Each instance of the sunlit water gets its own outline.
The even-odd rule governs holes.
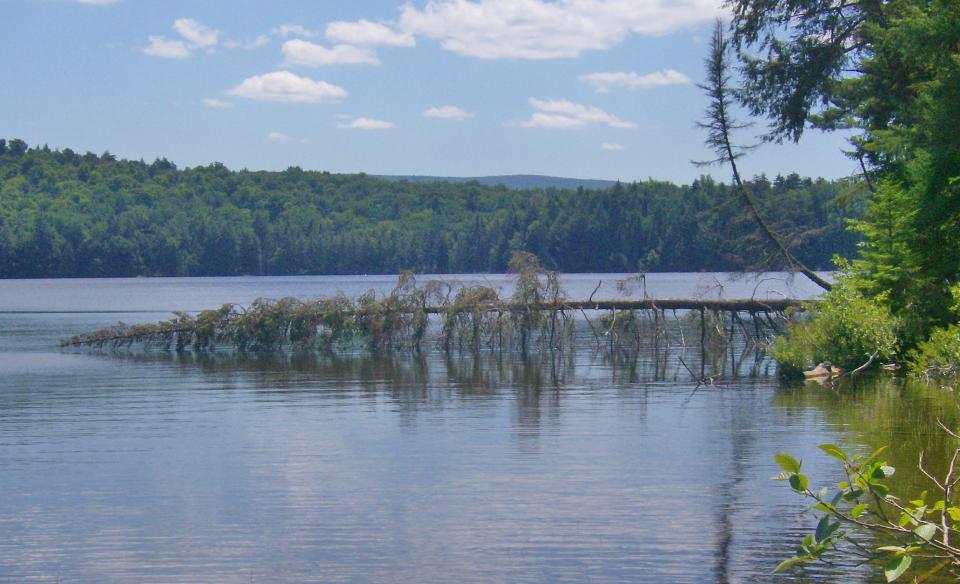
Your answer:
[[[564,355],[447,355],[438,350],[389,357],[354,354],[334,358],[302,355],[206,356],[60,350],[57,339],[117,322],[157,321],[173,310],[194,310],[266,296],[313,296],[390,289],[392,277],[4,281],[0,287],[0,582],[747,582],[802,578],[823,581],[869,581],[877,577],[867,569],[841,565],[774,577],[769,571],[792,552],[811,524],[804,502],[769,477],[778,473],[771,456],[782,449],[800,456],[816,483],[836,479],[836,470],[815,446],[828,440],[859,447],[905,437],[899,429],[868,422],[890,404],[912,403],[918,417],[953,407],[940,397],[902,400],[897,388],[841,397],[815,389],[779,389],[767,366],[699,388],[670,354],[667,367],[655,367],[649,351],[625,362],[611,360],[584,343]],[[646,283],[650,295],[808,296],[816,292],[801,282],[727,280],[719,275],[650,275]],[[586,298],[603,279],[597,298],[614,296],[616,275],[566,276],[569,296]],[[500,275],[482,279],[508,287]]]

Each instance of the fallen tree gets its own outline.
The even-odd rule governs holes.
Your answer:
[[[255,300],[248,308],[231,303],[193,315],[179,311],[170,319],[148,324],[120,324],[60,341],[63,347],[121,348],[136,344],[148,349],[203,352],[226,346],[239,351],[332,351],[362,344],[371,350],[420,350],[426,341],[435,341],[445,348],[499,349],[526,351],[530,349],[561,349],[572,344],[575,313],[603,312],[603,328],[590,327],[598,338],[641,340],[636,325],[639,313],[648,313],[650,322],[659,323],[665,319],[665,311],[699,311],[701,327],[706,328],[706,315],[730,313],[731,329],[740,312],[765,318],[770,329],[777,329],[772,318],[791,308],[803,308],[805,302],[789,299],[727,299],[657,298],[599,300],[570,300],[563,294],[557,273],[543,269],[535,256],[519,252],[511,261],[511,272],[517,277],[512,295],[503,298],[492,286],[466,285],[457,281],[431,281],[420,287],[412,273],[401,274],[392,292],[379,296],[371,291],[354,300],[342,296],[309,300],[292,298]],[[436,338],[428,338],[428,330],[436,331]]]

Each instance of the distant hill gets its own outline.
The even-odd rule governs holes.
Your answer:
[[[592,179],[582,179],[535,175],[514,175],[471,177],[448,177],[411,175],[407,176],[397,175],[377,175],[376,178],[414,182],[427,182],[434,183],[445,182],[454,184],[475,181],[481,184],[491,186],[502,185],[510,189],[545,189],[549,188],[566,189],[576,189],[581,186],[585,189],[603,189],[615,185],[617,181]]]

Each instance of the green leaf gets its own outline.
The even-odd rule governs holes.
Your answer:
[[[815,540],[819,542],[825,540],[825,535],[830,525],[829,516],[824,516],[818,523],[814,534]]]
[[[887,446],[883,446],[875,451],[871,456],[866,459],[865,463],[868,463],[874,460],[888,448]]]
[[[775,455],[774,459],[779,466],[785,471],[792,473],[799,473],[801,468],[801,464],[797,459],[786,453],[780,452]]]
[[[839,521],[831,523],[830,516],[824,516],[819,522],[815,531],[815,538],[817,542],[825,542],[839,529],[841,525]]]
[[[848,455],[838,446],[834,444],[827,443],[819,445],[819,448],[828,455],[835,458],[845,462],[849,461]]]
[[[892,558],[887,562],[884,568],[884,574],[888,582],[892,582],[896,580],[906,572],[912,561],[911,556],[904,555]]]
[[[780,572],[789,568],[797,564],[810,561],[809,556],[798,556],[786,560],[777,565],[773,572],[774,573]]]
[[[853,518],[858,518],[865,512],[867,508],[867,504],[861,503],[852,508],[850,513]]]
[[[803,474],[795,474],[790,477],[789,481],[790,485],[794,490],[798,492],[802,492],[807,490],[809,486],[809,480],[807,476]]]
[[[859,499],[864,493],[864,491],[859,489],[855,489],[845,493],[843,497],[845,501],[853,501]]]
[[[960,521],[960,508],[956,507],[949,507],[946,511],[951,518],[955,521]]]
[[[912,531],[922,539],[929,542],[934,536],[937,530],[936,526],[930,523],[924,523]]]
[[[843,497],[844,492],[842,491],[838,491],[834,496],[831,502],[832,505],[835,506],[839,504]]]

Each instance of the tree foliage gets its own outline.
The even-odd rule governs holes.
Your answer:
[[[741,60],[744,83],[739,99],[755,114],[770,120],[769,140],[799,139],[806,127],[851,130],[852,155],[862,163],[865,182],[873,193],[866,216],[856,224],[865,239],[862,256],[854,263],[865,287],[875,294],[887,294],[891,308],[911,322],[906,347],[922,340],[932,327],[956,322],[949,310],[950,288],[960,277],[960,146],[955,138],[960,134],[960,0],[831,1],[817,0],[731,0],[733,38]]]
[[[20,140],[9,140],[0,149],[0,277],[263,275],[394,273],[409,269],[423,273],[504,272],[514,251],[536,253],[547,267],[568,272],[633,271],[640,265],[650,271],[736,270],[754,263],[738,253],[739,243],[763,236],[743,215],[715,212],[732,195],[729,187],[704,176],[686,187],[651,180],[599,190],[513,190],[476,184],[417,183],[306,171],[294,166],[282,172],[234,172],[219,164],[181,170],[163,158],[150,163],[120,160],[113,156],[29,147]],[[770,220],[789,234],[797,256],[816,267],[828,267],[833,253],[853,253],[859,236],[844,232],[845,221],[862,214],[862,201],[834,202],[845,183],[806,179],[793,174],[769,180],[762,175],[747,183]]]

